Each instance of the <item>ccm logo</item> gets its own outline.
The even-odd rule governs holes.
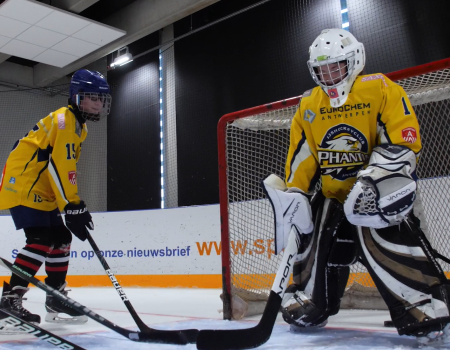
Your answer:
[[[74,349],[74,347],[60,340],[55,338],[32,326],[21,322],[17,319],[11,317],[7,317],[7,318],[0,320],[0,325],[4,327],[6,326],[13,327],[18,330],[24,332],[34,335],[40,339],[49,343],[55,346],[59,349],[63,349],[67,350]]]
[[[76,215],[79,214],[85,213],[87,210],[87,208],[82,208],[84,209],[74,210],[66,210],[66,214]]]
[[[283,293],[284,289],[283,284],[286,278],[289,278],[289,272],[291,264],[290,265],[290,260],[292,260],[293,256],[294,255],[290,254],[287,260],[287,263],[285,267],[283,272],[283,276],[280,281],[279,285],[280,291],[277,292],[277,294],[279,294]]]

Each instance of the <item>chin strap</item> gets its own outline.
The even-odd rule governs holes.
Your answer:
[[[69,99],[68,106],[69,109],[75,116],[80,125],[81,128],[83,128],[83,125],[86,121],[86,119],[82,117],[82,114],[78,107],[74,102]]]

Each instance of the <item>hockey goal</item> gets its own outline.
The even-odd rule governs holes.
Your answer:
[[[281,257],[274,255],[274,222],[272,209],[260,186],[260,180],[272,173],[284,177],[284,166],[289,144],[290,125],[300,100],[300,96],[224,115],[219,121],[218,132],[220,205],[222,228],[223,305],[225,319],[239,319],[245,316],[262,312]],[[450,252],[450,148],[448,144],[450,140],[450,58],[388,74],[386,75],[404,88],[410,99],[419,120],[423,145],[422,153],[418,168],[418,186],[428,228],[428,236],[434,247],[442,254],[448,256]],[[357,264],[352,266],[344,304],[354,308],[358,307],[355,300],[360,299],[362,308],[381,308],[385,306],[364,266]],[[450,266],[442,263],[443,271],[450,271]]]

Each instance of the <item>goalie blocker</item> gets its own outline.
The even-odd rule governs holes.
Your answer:
[[[288,189],[283,180],[276,175],[272,174],[262,181],[262,186],[271,204],[274,213],[275,221],[275,254],[279,254],[287,245],[289,236],[292,226],[296,227],[300,234],[310,234],[313,230],[313,226],[311,210],[308,197],[298,189],[293,187]]]

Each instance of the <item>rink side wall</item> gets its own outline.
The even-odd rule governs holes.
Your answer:
[[[222,288],[220,222],[219,205],[207,205],[164,209],[94,213],[92,214],[95,227],[91,234],[119,282],[122,286],[171,288],[175,287],[188,288]],[[73,235],[69,269],[67,280],[70,287],[110,287],[111,283],[88,241],[82,242]],[[248,263],[237,266],[233,272],[235,276],[246,275],[248,283],[252,281],[250,268],[253,260],[261,262],[261,257],[269,260],[274,259],[274,249],[273,240],[248,240],[230,241],[230,254],[241,254]],[[24,230],[16,230],[10,215],[0,216],[3,237],[7,237],[0,247],[0,256],[12,262],[25,244]],[[422,200],[429,201],[433,193],[427,190],[432,181],[448,181],[449,178],[421,181]],[[6,270],[0,268],[0,280],[9,281],[10,275]],[[36,276],[42,280],[46,277],[43,265]],[[349,282],[356,278],[356,274],[351,274]],[[240,229],[245,233],[246,229],[244,224]],[[445,212],[450,215],[448,207]]]
[[[96,230],[91,231],[94,239],[119,282],[123,286],[162,287],[221,288],[220,231],[219,205],[153,210],[96,213],[92,214]],[[67,280],[70,287],[86,287],[111,286],[111,282],[94,253],[88,241],[82,242],[73,235],[70,264]],[[0,216],[3,237],[8,237],[0,247],[0,255],[13,263],[18,251],[26,244],[23,230],[17,231],[10,216]],[[9,282],[9,273],[2,269],[0,278]],[[40,280],[46,277],[43,265],[37,275]]]

